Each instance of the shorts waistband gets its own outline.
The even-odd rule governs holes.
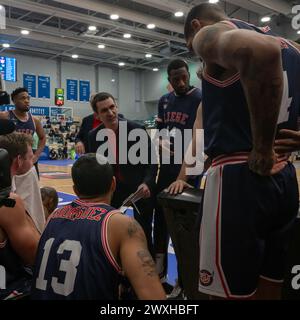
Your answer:
[[[221,165],[229,164],[242,163],[247,161],[250,153],[248,152],[239,152],[228,155],[221,155],[213,159],[212,164],[211,166],[214,167]]]

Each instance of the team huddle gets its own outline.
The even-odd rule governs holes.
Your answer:
[[[206,159],[201,177],[189,176],[184,158],[187,148],[183,148],[179,156],[181,163],[176,162],[172,140],[167,144],[161,140],[159,146],[160,165],[152,163],[122,164],[120,160],[120,141],[118,137],[120,124],[125,125],[129,136],[134,130],[145,128],[119,114],[115,98],[109,93],[99,92],[90,100],[93,111],[99,122],[93,125],[78,149],[82,154],[72,167],[73,189],[78,198],[73,202],[50,213],[44,229],[40,233],[34,225],[34,219],[27,214],[22,200],[14,193],[9,196],[17,201],[15,208],[0,207],[0,264],[6,263],[13,280],[10,288],[21,286],[35,300],[73,299],[127,299],[123,293],[131,292],[130,297],[148,300],[166,300],[166,287],[169,234],[162,207],[157,200],[158,194],[164,190],[176,194],[186,188],[195,187],[205,172],[204,196],[199,215],[201,221],[199,231],[199,291],[213,298],[236,299],[280,299],[290,235],[298,213],[299,197],[296,171],[289,159],[291,152],[300,149],[298,122],[300,110],[300,45],[272,34],[271,30],[228,17],[219,6],[207,3],[198,5],[191,9],[185,21],[184,34],[188,49],[204,63],[200,76],[201,90],[190,85],[189,67],[185,61],[177,59],[170,62],[167,69],[168,79],[173,89],[158,101],[157,129],[167,129],[173,139],[178,131],[193,130],[190,147],[195,154],[197,141],[196,129],[204,131],[204,151]],[[0,136],[0,148],[8,150],[11,175],[24,174],[24,167],[36,162],[31,147],[31,140],[23,134],[12,133]],[[108,163],[106,154],[98,153],[105,142],[98,139],[102,129],[110,129],[115,138],[113,148],[114,163]],[[136,192],[140,195],[134,210],[134,219],[124,215],[120,209],[128,197]],[[171,163],[162,163],[162,151],[165,147],[170,151]],[[12,111],[1,116],[18,124],[19,118]],[[30,116],[25,119],[34,132],[40,128]],[[184,291],[180,266],[178,266],[178,284]],[[147,135],[149,149],[152,142]],[[129,142],[126,151],[133,145]],[[11,293],[6,289],[4,296]]]

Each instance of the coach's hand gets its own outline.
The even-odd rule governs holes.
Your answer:
[[[78,155],[81,155],[85,153],[85,148],[83,143],[79,141],[80,142],[77,142],[75,146],[75,150]]]
[[[141,190],[144,199],[148,198],[152,195],[151,194],[149,187],[144,183],[142,184],[138,187],[138,190]]]
[[[173,194],[175,195],[179,193],[182,193],[185,188],[193,188],[192,186],[183,180],[176,180],[165,190],[172,195]]]
[[[279,139],[275,140],[275,149],[276,153],[281,154],[286,153],[290,153],[294,151],[299,151],[300,149],[300,132],[298,131],[289,130],[285,129],[283,129],[279,131]]]

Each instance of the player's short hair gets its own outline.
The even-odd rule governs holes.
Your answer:
[[[11,94],[11,98],[13,102],[14,100],[14,99],[17,95],[21,93],[25,92],[29,93],[28,92],[27,88],[23,87],[18,87],[20,88],[16,88]]]
[[[104,161],[98,162],[96,154],[92,153],[88,153],[80,157],[74,164],[72,168],[72,177],[74,185],[79,193],[80,196],[87,198],[93,198],[105,195],[109,192],[111,185],[113,177],[113,171],[112,167],[108,162],[104,163]]]
[[[21,157],[25,157],[25,156],[28,151],[28,146],[32,146],[33,141],[31,136],[27,134],[15,132],[12,133],[7,135],[4,135],[0,136],[0,148],[1,148],[5,149],[8,153],[10,158],[11,163],[19,154]]]
[[[97,113],[97,105],[96,107],[97,102],[102,101],[103,101],[110,98],[115,102],[116,102],[114,97],[109,93],[105,92],[101,92],[92,96],[91,101],[90,101],[93,111]]]
[[[167,71],[169,77],[172,70],[176,70],[184,67],[189,73],[189,67],[186,61],[182,59],[176,59],[174,60],[173,60],[168,64]]]
[[[52,187],[51,187],[45,186],[47,187],[43,187],[40,189],[42,200],[43,202],[48,199],[50,199],[52,202],[52,206],[53,206],[50,211],[53,212],[56,207],[57,207],[58,203],[58,195],[56,189],[55,189]]]
[[[193,19],[201,19],[209,21],[217,22],[222,20],[227,17],[226,13],[224,11],[220,6],[216,4],[206,3],[201,3],[191,9],[186,18],[184,28],[184,35],[186,39],[189,37],[192,31],[191,23]]]

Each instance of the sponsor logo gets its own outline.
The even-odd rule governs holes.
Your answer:
[[[213,280],[213,274],[206,270],[201,270],[200,273],[199,277],[201,285],[206,286],[210,286],[212,284]]]

